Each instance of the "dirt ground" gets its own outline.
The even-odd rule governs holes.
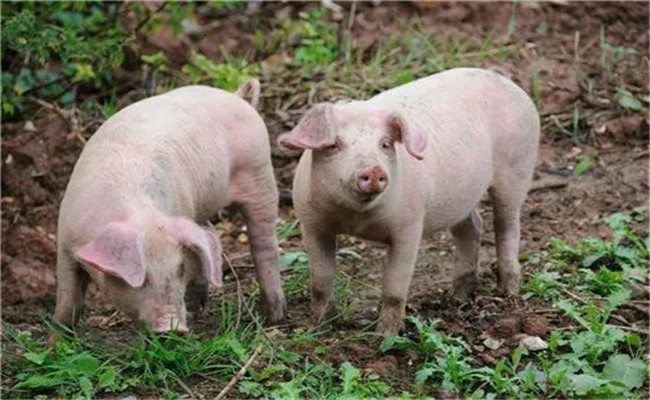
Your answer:
[[[516,26],[509,43],[520,45],[518,58],[486,62],[479,66],[495,68],[531,92],[535,73],[539,75],[543,125],[542,140],[533,189],[522,211],[522,253],[538,252],[551,237],[560,237],[570,244],[586,236],[607,237],[610,233],[601,220],[609,214],[648,204],[648,118],[638,113],[629,113],[617,105],[614,95],[620,87],[638,95],[648,93],[648,3],[584,3],[559,1],[550,3],[521,3],[515,8]],[[54,303],[57,210],[73,167],[83,147],[82,138],[90,136],[97,125],[89,116],[80,119],[91,124],[82,135],[71,134],[71,128],[58,114],[43,108],[29,121],[2,124],[2,320],[41,336],[44,331],[43,316],[52,314]],[[453,256],[449,233],[422,244],[408,303],[408,313],[439,318],[444,330],[464,335],[470,343],[479,344],[480,334],[508,316],[545,315],[553,327],[563,323],[557,314],[544,314],[543,306],[532,302],[508,302],[496,297],[495,280],[490,270],[496,262],[489,202],[483,202],[479,208],[486,224],[480,262],[481,285],[476,301],[461,308],[448,304],[444,293],[449,287]],[[382,3],[378,6],[359,4],[352,31],[353,44],[371,47],[383,36],[397,30],[397,19],[418,18],[424,30],[441,40],[461,38],[479,46],[488,31],[499,37],[505,35],[514,10],[510,3]],[[351,317],[333,328],[337,331],[357,329],[375,318],[379,295],[382,247],[345,237],[340,244],[353,247],[364,259],[346,264],[344,271],[361,283],[357,292],[347,294],[355,311]],[[381,355],[372,344],[340,343],[326,356],[332,361],[354,360],[356,365],[393,374],[391,379],[411,379],[407,360]],[[95,298],[82,329],[92,340],[116,342],[133,333],[131,324],[121,321],[110,327],[97,321],[113,312]],[[261,110],[267,122],[273,144],[277,135],[293,126],[306,104],[297,104],[288,118],[282,118],[275,110],[285,99],[266,95]],[[212,35],[229,38],[225,42],[234,52],[252,42],[241,16],[229,16]],[[283,329],[291,329],[307,325],[308,294],[304,292],[289,298],[289,315]],[[280,191],[288,194],[296,159],[274,156]],[[226,254],[240,255],[247,249],[240,239],[241,218],[232,219],[234,226],[223,239]],[[215,328],[213,314],[220,295],[214,295],[207,310],[194,323],[194,328],[208,332]],[[569,126],[576,105],[580,111],[579,129],[586,134],[583,141],[562,134],[556,125]],[[636,50],[618,59],[604,57],[601,32],[608,45]],[[595,164],[581,176],[571,171],[584,155],[594,156]],[[239,276],[250,280],[250,259],[244,256],[235,261]],[[647,315],[631,311],[627,319],[647,324]],[[180,45],[168,50],[182,60],[187,50]],[[281,6],[264,4],[260,13],[277,13]],[[282,245],[286,249],[300,249],[299,239],[292,239]],[[206,39],[198,47],[217,58]],[[277,85],[272,75],[262,80],[263,87]],[[286,218],[292,214],[290,206],[283,204],[281,214]],[[484,360],[488,364],[500,355],[486,352]],[[224,295],[232,295],[236,287],[227,283]],[[295,3],[288,12],[298,12]],[[223,213],[222,225],[230,214]]]

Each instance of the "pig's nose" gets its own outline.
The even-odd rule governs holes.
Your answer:
[[[388,176],[380,166],[372,166],[364,169],[358,174],[356,183],[357,187],[362,193],[377,194],[382,193],[386,188],[388,184]]]

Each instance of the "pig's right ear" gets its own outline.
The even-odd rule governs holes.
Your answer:
[[[175,218],[173,221],[173,227],[180,243],[194,252],[199,258],[201,262],[203,274],[213,287],[219,288],[223,286],[222,257],[222,248],[219,240],[211,229],[202,228],[192,221],[182,218]]]
[[[334,134],[334,105],[327,103],[316,105],[302,117],[297,126],[290,132],[279,136],[278,141],[280,146],[292,152],[297,152],[308,149],[313,150],[323,149],[336,143],[336,138]]]
[[[127,223],[121,222],[116,222],[108,225],[102,230],[97,238],[76,252],[75,256],[79,262],[106,274],[120,278],[133,288],[141,287],[144,283],[146,274],[146,267],[143,246],[143,231]]]

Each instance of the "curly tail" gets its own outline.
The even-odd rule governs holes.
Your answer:
[[[256,109],[259,103],[260,91],[260,84],[258,80],[253,78],[247,81],[240,86],[235,93],[235,94],[245,100],[249,97],[251,106]]]

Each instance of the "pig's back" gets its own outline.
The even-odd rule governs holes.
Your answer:
[[[227,204],[229,175],[235,164],[246,155],[242,152],[257,150],[267,142],[265,124],[251,106],[234,94],[209,87],[189,86],[135,103],[125,108],[106,121],[86,144],[74,168],[61,206],[59,228],[75,231],[75,235],[94,226],[99,227],[144,207],[153,207],[172,214],[195,218]],[[204,206],[210,200],[214,202],[207,211]]]

